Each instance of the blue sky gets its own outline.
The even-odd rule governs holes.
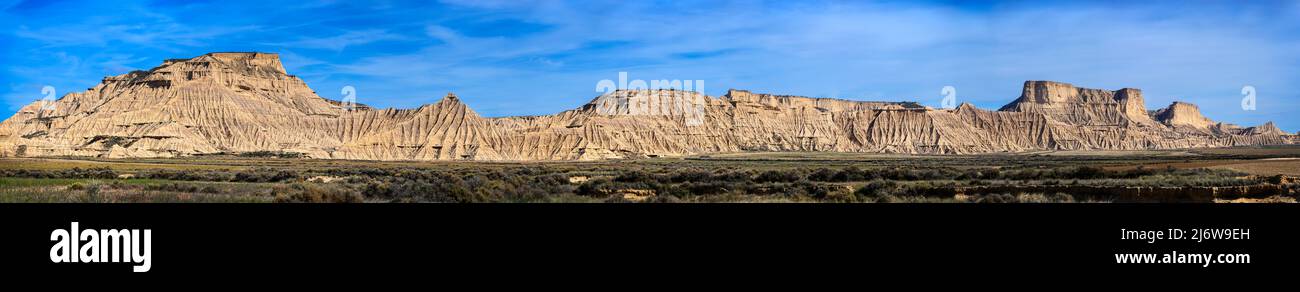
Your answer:
[[[1300,128],[1300,1],[1151,2],[1138,4],[1127,1],[1020,1],[998,2],[954,1],[532,1],[525,0],[451,1],[28,1],[0,0],[0,98],[6,118],[25,104],[41,98],[42,85],[56,86],[60,95],[94,86],[102,77],[155,67],[167,58],[186,58],[216,51],[259,51],[280,53],[289,72],[298,75],[324,97],[339,99],[342,86],[355,86],[359,102],[375,106],[409,108],[436,101],[451,90],[484,116],[549,114],[577,107],[598,95],[596,83],[627,71],[632,79],[704,80],[707,94],[719,95],[731,87],[759,92],[865,100],[911,100],[938,107],[941,87],[955,86],[958,100],[993,110],[1017,97],[1024,80],[1056,80],[1096,89],[1142,88],[1150,110],[1181,100],[1196,103],[1209,118],[1251,126],[1272,120],[1289,132]],[[1243,111],[1239,105],[1244,84],[1257,87],[1257,111]]]

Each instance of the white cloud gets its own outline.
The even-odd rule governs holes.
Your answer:
[[[417,105],[450,90],[465,91],[464,100],[489,114],[547,113],[574,107],[592,97],[594,83],[623,71],[646,78],[704,79],[713,95],[732,87],[779,93],[896,100],[905,99],[937,104],[942,85],[958,86],[960,99],[989,109],[1014,99],[1024,79],[1049,79],[1098,88],[1143,87],[1150,107],[1162,106],[1176,98],[1206,104],[1227,103],[1241,84],[1250,83],[1265,91],[1299,96],[1300,85],[1294,85],[1300,60],[1300,41],[1287,34],[1300,13],[1300,2],[1239,13],[1199,7],[1184,8],[1110,4],[1010,4],[972,10],[932,4],[839,2],[830,3],[670,2],[459,1],[441,1],[456,7],[426,11],[367,10],[363,18],[356,14],[308,19],[303,26],[262,29],[258,27],[190,27],[162,14],[139,22],[98,22],[93,19],[60,27],[21,28],[17,35],[54,47],[121,43],[203,47],[205,40],[242,32],[293,31],[339,19],[358,20],[384,15],[421,14],[414,25],[405,17],[399,27],[423,27],[423,32],[402,32],[388,24],[378,29],[345,27],[336,36],[283,40],[275,45],[342,51],[352,46],[398,39],[413,47],[349,55],[298,55],[282,52],[286,65],[296,74],[312,75],[329,87],[345,81],[380,99],[368,102],[377,106]],[[506,20],[545,26],[544,30],[505,37],[476,34],[465,22]],[[1235,112],[1224,106],[1201,106],[1208,116],[1251,124],[1262,115]],[[1296,104],[1274,103],[1284,111],[1297,111]],[[594,50],[591,44],[619,44]]]
[[[341,34],[329,37],[319,38],[305,38],[289,42],[272,44],[278,46],[299,48],[322,49],[326,49],[336,51],[340,51],[350,46],[360,45],[383,41],[402,40],[409,40],[410,38],[395,34],[379,29],[370,29],[366,30],[348,31]]]
[[[461,42],[464,38],[462,35],[451,29],[440,25],[428,25],[425,30],[426,34],[430,37],[448,44],[456,44]]]
[[[511,8],[528,7],[536,5],[541,1],[531,0],[440,0],[439,2],[446,4],[466,7],[492,9]]]
[[[214,27],[199,29],[173,23],[137,24],[97,23],[84,23],[33,29],[25,26],[19,28],[13,35],[41,42],[42,46],[51,48],[89,46],[94,47],[105,47],[115,42],[119,42],[149,47],[170,48],[175,45],[186,46],[202,46],[207,39],[258,29],[256,26]]]

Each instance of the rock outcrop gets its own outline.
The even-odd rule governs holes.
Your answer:
[[[1211,128],[1216,126],[1216,123],[1209,119],[1204,117],[1197,106],[1189,103],[1179,102],[1174,102],[1169,107],[1156,111],[1154,115],[1159,121],[1171,127],[1188,129],[1196,131],[1207,131]]]
[[[997,111],[982,110],[966,103],[953,110],[928,108],[912,102],[872,102],[762,94],[734,89],[717,98],[691,92],[668,90],[621,90],[599,96],[584,106],[552,115],[492,118],[481,117],[451,94],[434,104],[412,109],[373,109],[320,98],[300,79],[286,72],[277,55],[262,53],[213,53],[193,58],[168,60],[156,68],[105,78],[102,83],[84,92],[68,94],[51,104],[35,102],[0,124],[0,156],[168,157],[259,152],[293,153],[310,158],[380,160],[589,160],[673,156],[742,151],[822,151],[934,154],[963,154],[1044,150],[1137,149],[1165,149],[1298,143],[1297,137],[1281,131],[1271,123],[1248,128],[1210,121],[1193,105],[1179,102],[1157,111],[1148,111],[1138,89],[1105,90],[1078,88],[1062,82],[1026,81],[1021,97]]]

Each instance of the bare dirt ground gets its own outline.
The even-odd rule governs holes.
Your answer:
[[[1258,175],[1275,175],[1279,174],[1293,176],[1300,176],[1300,160],[1292,159],[1262,159],[1264,160],[1245,161],[1212,166],[1209,168],[1224,169],[1228,169]]]
[[[1277,175],[1300,176],[1300,146],[1290,145],[1284,146],[1249,147],[1203,149],[1184,151],[1100,151],[1105,154],[1095,155],[1110,155],[1118,157],[1131,157],[1138,156],[1156,158],[1171,158],[1176,161],[1150,161],[1143,163],[1129,163],[1106,166],[1107,169],[1118,170],[1127,170],[1141,166],[1149,169],[1171,167],[1179,169],[1194,169],[1201,168],[1233,170],[1255,175]]]

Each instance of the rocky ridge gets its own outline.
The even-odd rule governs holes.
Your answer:
[[[1177,101],[1165,109],[1147,110],[1140,90],[1127,88],[1114,91],[1082,88],[1061,82],[1027,81],[1020,97],[995,112],[964,104],[955,109],[935,109],[908,102],[871,102],[763,94],[734,89],[720,97],[670,90],[621,90],[599,96],[584,106],[552,115],[491,118],[481,117],[451,93],[436,103],[413,109],[374,109],[363,106],[350,107],[318,96],[300,79],[286,72],[275,53],[213,53],[189,59],[165,60],[160,67],[106,78],[88,91],[68,94],[49,105],[37,101],[0,124],[0,157],[75,156],[106,157],[169,157],[262,152],[293,153],[310,158],[378,160],[584,160],[665,157],[741,151],[824,151],[929,154],[966,154],[1052,150],[1116,150],[1169,149],[1298,143],[1300,139],[1269,123],[1252,128],[1210,121],[1193,105]]]

